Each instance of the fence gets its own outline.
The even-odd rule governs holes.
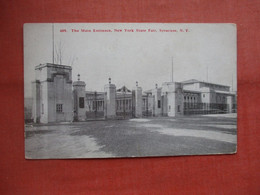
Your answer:
[[[227,113],[228,111],[228,105],[226,104],[207,103],[189,103],[185,102],[184,105],[184,115],[204,114],[212,114]],[[233,104],[232,107],[232,112],[236,112],[236,104]]]
[[[147,109],[145,111],[143,108],[142,115],[144,117],[151,117],[152,115],[152,111]]]

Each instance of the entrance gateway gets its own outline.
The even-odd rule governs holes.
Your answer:
[[[110,77],[108,84],[104,85],[104,92],[90,91],[85,91],[86,83],[80,80],[80,75],[78,75],[78,80],[72,83],[72,68],[69,66],[46,63],[48,64],[41,64],[35,67],[36,79],[32,82],[33,88],[33,107],[32,116],[35,122],[41,123],[58,122],[85,121],[91,119],[120,119],[137,117],[164,116],[172,117],[191,114],[227,113],[236,112],[236,94],[230,91],[230,87],[222,85],[198,81],[194,79],[182,82],[166,82],[160,87],[156,84],[154,89],[143,91],[142,87],[138,86],[138,82],[136,82],[136,86],[131,90],[124,86],[118,89],[115,84],[112,84]]]

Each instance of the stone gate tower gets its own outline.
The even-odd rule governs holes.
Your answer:
[[[113,84],[111,84],[111,78],[109,78],[109,84],[106,84],[104,88],[105,94],[104,102],[105,104],[105,118],[110,119],[114,119],[116,116],[116,86]]]
[[[35,75],[36,77],[34,82],[32,82],[33,98],[33,116],[34,122],[40,123],[59,122],[69,122],[73,120],[73,106],[72,83],[72,68],[69,66],[48,63],[44,64],[41,64],[35,67]]]
[[[86,113],[85,106],[85,87],[86,85],[84,81],[80,81],[80,74],[78,74],[78,81],[73,82],[73,86],[74,106],[74,120],[77,121],[85,121],[86,117],[85,111]]]

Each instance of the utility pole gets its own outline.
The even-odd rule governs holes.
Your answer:
[[[171,78],[171,82],[173,82],[173,55],[172,57],[172,71]]]
[[[52,55],[53,53],[52,58],[52,62],[54,65],[54,23],[52,23]]]
[[[233,91],[233,72],[232,74],[232,93]]]
[[[207,83],[208,81],[208,64],[207,66]]]

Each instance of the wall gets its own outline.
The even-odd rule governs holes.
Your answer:
[[[154,104],[153,107],[153,113],[152,111],[153,116],[158,116],[162,115],[162,106],[161,93],[161,89],[157,88],[156,88],[152,90],[153,104]]]
[[[183,91],[181,83],[175,83],[175,116],[178,116],[183,115],[184,108],[183,97]]]
[[[35,123],[39,123],[40,121],[40,83],[38,81],[34,81],[33,83],[32,81],[32,93],[33,99],[32,114],[33,120]]]
[[[38,83],[33,87],[34,99],[34,107],[37,109],[33,112],[38,113],[35,116],[35,122],[38,116],[39,122],[43,123],[63,121],[72,121],[73,115],[73,100],[71,78],[71,67],[67,66],[51,64],[43,64],[36,66],[35,70],[36,80]],[[56,110],[56,104],[62,104],[62,112],[57,114]],[[37,90],[37,94],[35,94]]]

